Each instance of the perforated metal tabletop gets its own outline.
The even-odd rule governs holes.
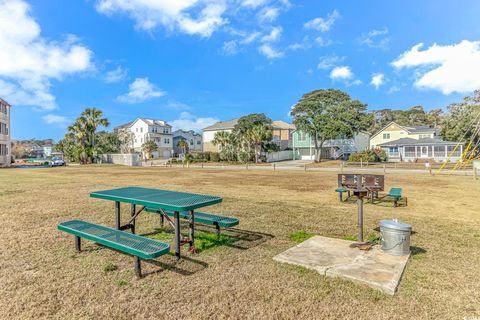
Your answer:
[[[155,208],[161,208],[165,210],[180,211],[180,212],[193,210],[222,202],[222,197],[190,193],[180,192],[174,191],[139,187],[128,187],[123,188],[92,192],[89,196],[96,198],[127,203],[140,205]]]

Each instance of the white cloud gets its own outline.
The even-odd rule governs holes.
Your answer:
[[[210,117],[198,117],[193,115],[188,112],[181,112],[179,119],[173,120],[168,123],[173,126],[173,130],[183,129],[184,130],[193,130],[198,132],[207,127],[219,121],[218,118]]]
[[[30,14],[30,6],[22,0],[0,0],[0,95],[13,104],[22,105],[32,105],[41,109],[50,110],[56,108],[55,98],[50,92],[51,80],[61,80],[66,76],[89,70],[93,68],[91,60],[93,54],[89,49],[79,43],[75,36],[71,35],[63,42],[45,40],[41,35],[41,28]]]
[[[249,44],[256,40],[257,39],[261,36],[261,33],[259,32],[251,32],[253,33],[246,34],[242,40],[241,39],[240,43],[245,44]]]
[[[284,53],[273,48],[271,45],[267,44],[264,44],[259,47],[260,54],[261,53],[269,59],[275,59],[280,58],[284,56]]]
[[[445,94],[449,94],[453,92],[466,93],[480,88],[480,41],[472,41],[464,40],[456,44],[443,46],[435,44],[425,50],[421,51],[424,43],[419,43],[398,57],[392,64],[396,69],[407,68],[415,68],[417,75],[415,86],[421,88],[438,90]]]
[[[353,78],[354,76],[353,72],[351,71],[350,67],[346,66],[338,66],[340,67],[335,67],[330,73],[330,77],[333,81],[340,80],[349,80]]]
[[[380,89],[378,88],[383,85],[385,81],[385,77],[384,74],[380,73],[376,73],[374,74],[373,75],[370,84],[375,87],[376,90]]]
[[[390,88],[387,93],[390,94],[395,93],[400,91],[402,89],[398,86],[394,86],[390,87]]]
[[[267,0],[243,0],[241,4],[241,5],[245,7],[256,8],[267,3],[269,1]]]
[[[334,11],[328,14],[326,18],[324,18],[318,17],[309,21],[304,24],[305,29],[312,29],[317,30],[323,32],[328,32],[335,22],[340,16],[339,12],[335,9]]]
[[[53,114],[48,114],[42,117],[42,118],[45,123],[53,125],[56,125],[60,127],[67,127],[71,122],[72,121],[68,118],[64,116],[61,116]]]
[[[118,82],[126,78],[128,73],[128,70],[124,69],[119,66],[116,69],[109,71],[105,74],[105,78],[104,79],[106,83],[113,83]]]
[[[315,42],[315,43],[321,47],[325,47],[330,46],[333,42],[332,40],[323,38],[324,37],[318,36],[320,37],[316,37]]]
[[[237,53],[238,53],[239,48],[238,47],[238,42],[235,40],[232,40],[224,42],[222,47],[221,52],[226,55],[233,55]]]
[[[278,17],[280,13],[280,9],[275,7],[264,7],[266,8],[262,9],[258,15],[258,20],[259,18],[260,22],[271,22],[275,21]]]
[[[317,66],[318,69],[327,70],[334,67],[345,59],[345,57],[341,57],[334,55],[330,56],[324,56],[320,57],[320,60]]]
[[[385,50],[387,50],[390,42],[390,40],[387,36],[388,32],[388,27],[384,27],[380,30],[378,30],[374,29],[367,33],[363,33],[360,38],[359,40],[360,44],[365,45],[372,48],[377,48]]]
[[[117,101],[124,103],[137,103],[145,101],[154,98],[160,97],[166,94],[165,92],[156,88],[153,84],[149,82],[148,78],[136,78],[133,83],[129,84],[129,92],[123,95],[117,97]]]
[[[261,39],[262,42],[273,42],[278,41],[281,36],[283,30],[282,27],[274,27],[269,34],[263,36]]]
[[[97,0],[96,8],[98,12],[108,15],[119,13],[125,13],[135,20],[137,29],[149,31],[161,26],[171,31],[176,30],[192,35],[198,35],[202,37],[208,37],[220,27],[228,22],[223,16],[226,10],[226,5],[225,0]]]
[[[191,108],[190,106],[184,103],[172,100],[169,100],[166,105],[166,107],[171,109],[178,110],[190,110]]]

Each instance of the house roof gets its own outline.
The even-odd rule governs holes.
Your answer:
[[[148,124],[149,125],[157,125],[162,126],[171,127],[168,123],[162,120],[157,120],[142,118],[138,118],[133,121],[116,127],[114,129],[118,130],[119,129],[127,128],[132,126],[136,121],[141,120]]]
[[[463,142],[447,141],[441,140],[443,139],[433,138],[423,138],[419,139],[407,138],[402,138],[396,140],[384,143],[378,145],[379,147],[386,146],[407,146],[428,145],[449,145],[464,144]]]
[[[286,129],[295,130],[295,126],[286,122],[279,120],[272,122],[272,127],[273,125],[274,129],[283,129],[288,130]]]
[[[381,129],[375,133],[373,134],[371,138],[373,138],[382,132],[387,128],[393,124],[397,125],[406,131],[410,133],[427,133],[436,132],[440,130],[437,128],[433,128],[426,126],[403,126],[394,121],[391,121]]]
[[[187,131],[182,129],[179,129],[173,132],[174,139],[177,136],[179,136],[183,134],[190,134],[194,136],[198,136],[200,137],[202,136],[198,133],[192,130]]]
[[[11,106],[8,102],[1,98],[0,97],[0,102],[1,102],[5,104],[6,104],[6,105],[11,107]]]
[[[225,121],[220,121],[210,126],[203,129],[203,131],[211,131],[226,130],[233,129],[234,127],[238,122],[239,118],[236,118],[231,120]]]

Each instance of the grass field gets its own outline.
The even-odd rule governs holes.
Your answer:
[[[386,175],[386,185],[403,187],[409,206],[397,208],[369,205],[365,207],[365,233],[374,235],[379,219],[395,217],[412,224],[416,233],[412,237],[413,252],[396,295],[391,297],[364,286],[344,280],[323,277],[312,271],[275,262],[272,257],[313,234],[342,238],[350,237],[356,233],[356,208],[354,204],[341,204],[335,191],[336,174],[327,172],[249,171],[167,168],[137,168],[110,166],[77,167],[38,169],[0,169],[0,318],[7,319],[42,318],[129,319],[135,318],[180,319],[294,319],[461,319],[480,315],[480,208],[479,203],[480,181],[473,181],[472,177],[431,176],[416,174]],[[73,236],[57,231],[56,224],[62,221],[78,218],[114,227],[114,208],[111,202],[90,198],[88,193],[97,190],[134,185],[218,195],[224,197],[224,203],[210,207],[210,212],[238,217],[242,222],[217,243],[211,240],[209,228],[202,228],[206,245],[200,254],[188,255],[177,264],[172,256],[162,256],[152,263],[142,263],[147,276],[139,281],[135,278],[132,257],[84,241],[84,253],[75,254]],[[137,233],[171,241],[171,230],[159,230],[159,217],[145,212],[137,221]],[[125,207],[123,217],[127,219],[129,208]]]

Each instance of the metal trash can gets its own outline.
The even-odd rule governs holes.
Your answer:
[[[379,224],[380,225],[380,229],[382,246],[382,250],[386,253],[397,256],[406,255],[410,254],[410,238],[412,229],[411,225],[395,220],[381,220]]]

